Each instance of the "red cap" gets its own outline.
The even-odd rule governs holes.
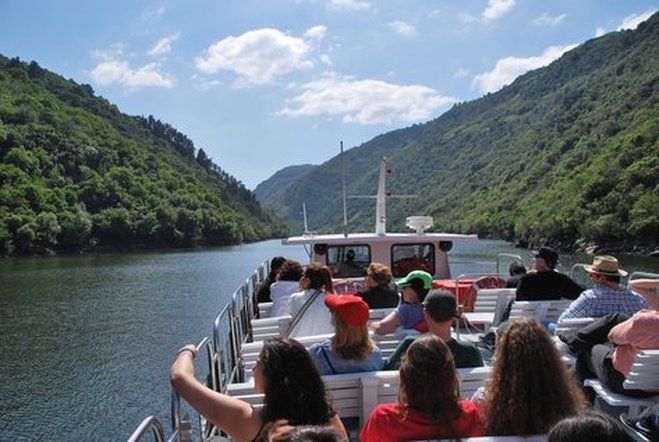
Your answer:
[[[329,294],[325,296],[324,301],[329,310],[338,314],[346,325],[351,326],[362,326],[367,323],[369,316],[369,308],[367,303],[362,300],[362,298],[352,295],[339,295]]]

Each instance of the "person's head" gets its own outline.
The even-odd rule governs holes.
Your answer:
[[[331,426],[312,425],[292,426],[285,420],[279,420],[279,421],[269,424],[267,430],[267,442],[341,442],[341,439]]]
[[[510,276],[518,275],[522,275],[526,273],[526,269],[524,265],[520,262],[515,260],[510,263],[509,268],[509,272]]]
[[[590,279],[597,283],[604,284],[608,283],[617,284],[620,282],[621,277],[627,276],[627,272],[619,268],[618,260],[615,257],[607,255],[593,257],[593,264],[584,266],[588,274]]]
[[[299,281],[303,274],[303,269],[301,265],[298,261],[293,260],[289,260],[284,263],[278,276],[278,280],[283,281]]]
[[[451,292],[444,290],[431,290],[425,298],[423,302],[424,310],[424,316],[426,319],[436,323],[443,323],[452,322],[453,319],[458,317],[458,309],[455,296]]]
[[[565,418],[552,427],[548,437],[548,442],[618,442],[630,440],[622,424],[607,415],[592,411],[589,411]]]
[[[431,275],[425,271],[417,270],[412,271],[404,278],[397,280],[396,283],[401,290],[402,296],[405,302],[416,304],[423,302],[431,287],[433,280]]]
[[[355,257],[355,253],[354,250],[350,249],[346,252],[346,262],[354,262]]]
[[[335,334],[332,339],[331,349],[345,359],[352,360],[365,360],[375,346],[369,337],[369,332],[367,326],[369,315],[369,309],[367,304],[359,297],[352,295],[334,295],[330,294],[325,296],[324,302],[332,314],[332,322],[335,328]]]
[[[503,334],[498,338],[491,377],[486,387],[485,397],[481,408],[487,435],[529,435],[546,433],[552,425],[564,417],[575,414],[586,407],[587,402],[579,387],[571,377],[555,345],[545,328],[535,318],[520,318],[511,321]]]
[[[368,266],[367,273],[367,277],[366,282],[369,287],[388,287],[391,283],[393,277],[390,268],[384,264],[373,262]]]
[[[265,394],[262,416],[264,422],[269,422],[284,418],[293,425],[320,424],[328,424],[331,411],[325,392],[324,384],[316,367],[305,347],[293,339],[285,338],[272,338],[265,341],[254,371],[255,390]]]
[[[331,273],[328,267],[319,263],[313,262],[308,265],[304,271],[300,283],[301,288],[305,290],[308,289],[321,290],[323,289],[327,292],[332,293],[334,292]]]
[[[555,269],[558,262],[558,255],[557,251],[553,248],[549,246],[542,246],[537,251],[534,256],[535,260],[534,265],[535,269],[539,272],[547,271]]]
[[[399,402],[403,407],[415,410],[428,416],[434,423],[441,424],[460,414],[460,410],[458,404],[460,393],[459,381],[452,353],[445,343],[435,335],[427,334],[419,337],[411,344],[401,361],[400,369]]]
[[[279,256],[272,258],[270,264],[270,269],[269,276],[274,279],[275,276],[280,272],[283,265],[286,261],[287,260],[283,257]]]

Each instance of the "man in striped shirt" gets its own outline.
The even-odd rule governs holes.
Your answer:
[[[612,256],[595,256],[593,265],[585,266],[590,278],[595,284],[594,288],[583,291],[576,300],[572,302],[566,311],[561,314],[558,321],[570,318],[589,317],[601,317],[611,313],[624,313],[631,316],[639,310],[648,308],[646,301],[641,297],[620,284],[620,278],[626,276],[627,272],[619,268],[617,259]]]

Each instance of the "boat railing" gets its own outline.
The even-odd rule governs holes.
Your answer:
[[[188,441],[193,440],[192,435],[193,433],[192,422],[189,416],[183,415],[182,408],[182,400],[178,392],[172,387],[171,402],[171,425],[173,433],[167,441]],[[214,346],[212,341],[208,337],[204,337],[196,347],[198,352],[206,350],[208,371],[208,375],[206,385],[217,392],[216,375],[216,367]],[[200,413],[196,413],[199,431],[199,440],[206,440],[212,436],[217,432],[214,426],[208,420],[204,426]]]
[[[575,278],[575,274],[577,270],[583,269],[585,270],[588,264],[584,263],[576,263],[572,265],[569,275],[570,278],[574,280]]]
[[[148,434],[152,434],[152,439],[156,442],[165,442],[165,433],[164,428],[162,424],[159,419],[155,416],[149,416],[143,420],[137,428],[131,435],[128,440],[128,442],[136,442],[141,440],[144,436]]]
[[[659,274],[655,273],[647,272],[636,271],[631,273],[627,281],[631,281],[637,279],[659,279]]]

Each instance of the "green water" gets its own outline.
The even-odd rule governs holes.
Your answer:
[[[177,348],[211,334],[212,320],[226,304],[232,293],[259,263],[277,254],[306,261],[302,247],[284,247],[276,240],[249,245],[187,252],[140,253],[0,260],[0,416],[0,440],[125,440],[144,417],[154,413],[168,426],[170,393],[168,370]],[[451,253],[453,274],[492,272],[496,253],[521,253],[509,245],[498,241],[475,241],[462,245],[456,245]],[[659,259],[625,256],[620,257],[623,269],[657,271]],[[568,271],[574,261],[591,262],[592,256],[562,256],[563,269]],[[521,252],[525,258],[531,257],[528,252]]]

